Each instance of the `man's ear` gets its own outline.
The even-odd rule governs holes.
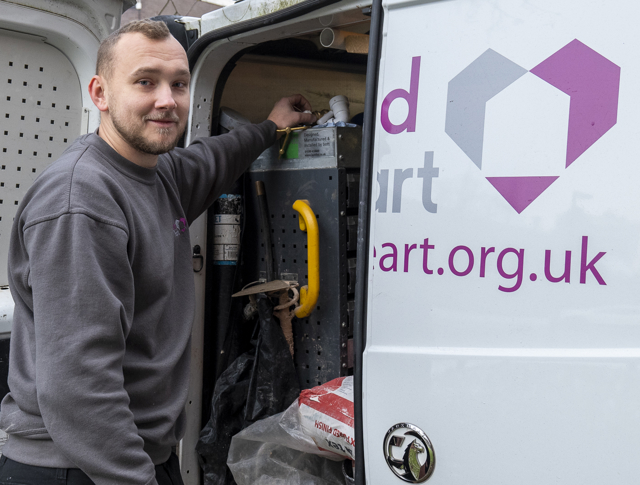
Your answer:
[[[106,97],[106,84],[103,77],[99,75],[94,75],[91,79],[89,83],[88,90],[91,98],[96,107],[102,112],[108,112],[108,105]]]

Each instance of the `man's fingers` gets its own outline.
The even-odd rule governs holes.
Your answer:
[[[311,124],[315,123],[316,119],[317,119],[313,114],[309,113],[299,113],[299,121],[297,124],[311,125]]]
[[[311,125],[316,121],[316,117],[310,113],[304,113],[304,111],[311,111],[311,105],[304,97],[298,94],[284,98],[277,102],[268,118],[275,123],[278,129],[284,129],[288,127],[293,127],[302,124]]]
[[[311,111],[311,106],[308,100],[304,96],[297,94],[287,98],[292,106],[299,108],[302,111]]]

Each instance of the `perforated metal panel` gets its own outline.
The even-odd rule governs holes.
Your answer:
[[[297,200],[307,200],[316,215],[319,229],[320,285],[319,299],[313,313],[307,318],[293,320],[295,363],[301,388],[309,388],[326,382],[349,372],[348,343],[352,333],[352,317],[349,310],[355,288],[355,231],[348,225],[357,222],[359,169],[361,138],[361,130],[354,128],[326,128],[316,131],[310,130],[293,138],[290,145],[298,145],[292,152],[296,154],[295,158],[278,159],[276,145],[266,152],[250,167],[245,193],[252,204],[247,204],[248,220],[257,221],[258,210],[252,187],[255,181],[262,181],[265,186],[270,218],[273,251],[278,278],[296,280],[302,285],[308,283],[307,236],[299,227],[298,216],[292,205]],[[247,224],[245,230],[248,234],[247,241],[254,241],[254,247],[243,248],[243,263],[247,270],[258,269],[249,279],[266,276],[265,250],[261,234],[263,229],[256,224]],[[303,158],[303,153],[313,153]]]
[[[344,185],[345,169],[329,168],[325,169],[249,172],[249,191],[255,181],[260,180],[265,183],[269,209],[275,265],[279,279],[297,280],[301,285],[308,284],[307,263],[307,236],[299,227],[298,216],[292,205],[297,200],[308,200],[312,209],[316,214],[320,236],[320,292],[317,304],[310,317],[293,320],[293,328],[295,355],[294,359],[301,388],[310,388],[347,373],[347,347],[348,333],[346,255],[346,216],[341,216],[345,211]],[[264,243],[258,238],[259,246],[249,250],[260,257],[257,263],[261,277],[265,276]]]
[[[57,49],[45,43],[41,38],[0,30],[0,102],[0,285],[8,285],[6,263],[11,225],[18,205],[36,177],[68,147],[80,133],[82,113],[81,89],[77,74],[69,60]]]

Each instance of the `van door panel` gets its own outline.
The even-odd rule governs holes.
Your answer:
[[[602,483],[630,483],[636,474],[632,460],[640,449],[637,409],[640,355],[639,258],[640,214],[636,209],[640,173],[630,148],[638,122],[636,86],[638,40],[630,20],[640,13],[637,4],[624,1],[585,4],[571,0],[516,2],[504,0],[458,0],[425,2],[386,1],[376,129],[368,300],[367,347],[364,358],[364,399],[367,481],[373,484],[399,483],[385,462],[382,445],[386,430],[402,421],[420,427],[433,442],[438,465],[429,483]]]

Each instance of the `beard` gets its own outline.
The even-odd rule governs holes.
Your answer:
[[[133,148],[143,153],[154,155],[160,155],[168,152],[176,147],[186,128],[186,123],[181,124],[179,118],[172,112],[167,112],[151,116],[149,115],[142,117],[142,124],[136,125],[133,121],[122,119],[119,114],[118,106],[112,106],[109,111],[112,122],[115,128],[123,139]],[[161,141],[153,141],[145,138],[143,131],[147,120],[167,120],[175,122],[178,129],[176,137],[168,138],[171,132],[171,128],[156,128],[155,132],[161,136]]]

